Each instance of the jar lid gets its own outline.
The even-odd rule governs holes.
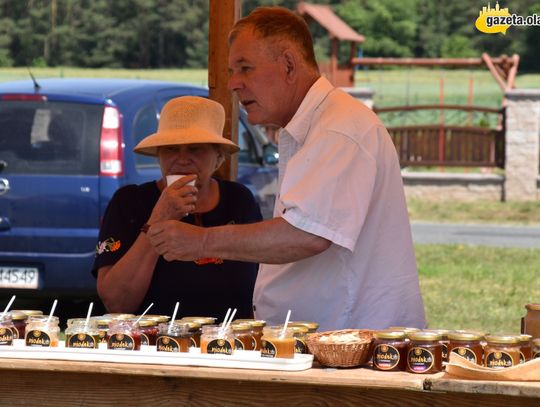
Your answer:
[[[251,329],[251,324],[244,322],[242,323],[232,323],[231,326],[233,332],[249,332]]]
[[[256,328],[265,327],[266,325],[266,321],[262,320],[248,319],[236,319],[238,320],[234,320],[233,323],[241,323],[246,322],[250,324],[251,324],[251,326]]]
[[[11,317],[13,321],[23,321],[28,319],[28,315],[24,313],[21,311],[12,311],[8,314],[11,314]]]
[[[113,319],[114,318],[108,317],[96,317],[96,321],[98,325],[108,325]]]
[[[448,334],[448,338],[451,340],[464,341],[478,341],[482,340],[483,336],[480,333],[467,331],[455,331],[457,332],[452,332]]]
[[[406,335],[404,331],[397,330],[391,329],[388,329],[384,330],[374,331],[374,337],[378,339],[405,339]]]
[[[189,326],[189,330],[192,331],[196,331],[200,330],[202,326],[201,323],[194,321],[187,321],[183,319],[179,319],[181,320],[177,320],[173,321],[173,324],[178,325],[180,325],[184,324]]]
[[[24,314],[28,316],[38,316],[43,315],[43,312],[40,310],[13,310],[11,311],[12,313],[17,312],[17,313],[19,312]]]
[[[540,311],[540,303],[531,303],[524,306],[529,310]]]
[[[293,334],[298,334],[302,335],[303,334],[307,334],[310,330],[308,327],[304,326],[288,326],[293,332]]]
[[[152,319],[156,321],[158,323],[165,323],[169,321],[170,319],[170,317],[165,315],[159,315],[147,314],[143,317],[146,319]]]
[[[519,337],[519,341],[522,342],[529,343],[531,341],[532,337],[532,335],[526,334],[520,334]]]
[[[128,320],[137,316],[133,314],[121,313],[107,313],[109,314],[104,314],[103,317],[106,317],[119,320]]]
[[[540,347],[540,338],[533,338],[532,341],[533,345],[536,347]]]
[[[130,319],[130,321],[137,322],[137,319],[140,327],[152,327],[157,325],[157,321],[154,319],[150,319],[145,317],[145,318],[138,320],[138,318],[134,318]]]
[[[518,344],[520,340],[518,336],[514,335],[502,334],[496,334],[494,335],[487,335],[485,340],[489,343],[500,344]]]
[[[289,322],[290,327],[291,326],[303,326],[307,327],[309,331],[316,331],[319,327],[319,323],[314,322],[310,321],[293,321]]]
[[[216,323],[217,318],[212,317],[192,316],[186,316],[182,318],[181,317],[180,321],[195,322],[199,323],[201,325],[212,325]]]
[[[433,331],[415,331],[407,334],[410,339],[414,341],[437,341],[441,340],[441,334],[437,332]]]

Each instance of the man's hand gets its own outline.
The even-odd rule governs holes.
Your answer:
[[[173,220],[169,220],[152,224],[147,233],[150,242],[158,254],[162,255],[167,261],[177,260],[190,261],[203,257],[203,250],[206,238],[206,233],[204,228]]]

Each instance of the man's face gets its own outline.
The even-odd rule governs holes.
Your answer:
[[[239,33],[230,47],[229,54],[229,69],[230,75],[228,85],[229,89],[235,92],[248,114],[248,121],[253,124],[274,125],[284,127],[291,116],[288,108],[286,67],[280,57],[274,58],[269,49],[269,41],[258,39],[251,30],[247,29]]]

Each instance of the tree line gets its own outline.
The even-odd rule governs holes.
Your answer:
[[[207,66],[209,0],[0,0],[0,66],[62,66],[129,68],[203,68]],[[540,27],[510,27],[506,34],[489,35],[478,32],[473,24],[484,3],[459,0],[444,2],[436,0],[311,0],[311,3],[329,4],[339,16],[367,39],[361,48],[364,56],[406,57],[477,57],[484,51],[494,56],[517,53],[521,55],[521,69],[540,71],[540,53],[536,51],[540,42]],[[509,8],[510,13],[525,15],[540,14],[540,3],[535,0],[510,0],[500,6]],[[326,31],[312,22],[310,28],[314,36],[318,60],[328,59],[330,46]],[[277,5],[295,9],[298,0],[242,0],[242,11],[244,15],[259,5]],[[343,59],[348,53],[348,47],[344,44]]]

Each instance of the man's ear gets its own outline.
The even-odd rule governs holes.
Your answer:
[[[282,54],[282,59],[287,77],[287,81],[292,81],[296,78],[298,71],[298,63],[297,56],[290,48],[285,50]]]

